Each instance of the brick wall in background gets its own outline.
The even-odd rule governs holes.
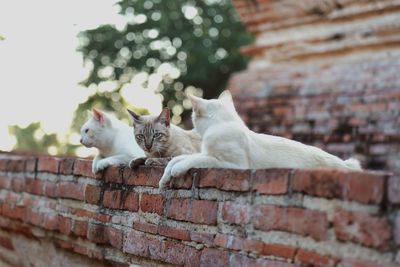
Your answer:
[[[252,55],[248,69],[233,76],[229,83],[239,112],[249,127],[255,131],[283,136],[317,146],[344,159],[355,154],[360,158],[365,168],[400,172],[400,0],[329,0],[325,1],[313,0],[300,1],[292,0],[273,1],[267,0],[232,0],[242,20],[256,37],[253,45],[243,48],[241,52]]]
[[[94,266],[128,266],[134,264],[145,266],[303,266],[400,266],[400,179],[385,173],[353,172],[334,170],[304,170],[276,169],[258,170],[194,169],[183,177],[173,180],[170,190],[160,191],[157,187],[164,168],[140,166],[136,172],[126,168],[113,167],[98,175],[91,174],[91,160],[75,158],[35,157],[0,154],[0,265],[5,266],[59,266],[56,264]]]

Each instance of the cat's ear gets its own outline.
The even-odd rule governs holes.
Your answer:
[[[219,100],[233,102],[232,96],[229,90],[226,90],[224,91],[220,94],[218,98]]]
[[[202,103],[200,103],[204,100],[191,94],[189,94],[187,95],[190,100],[192,104],[193,110],[195,113],[199,113],[200,111],[200,107]]]
[[[92,111],[88,110],[87,109],[88,116],[89,118],[94,117],[94,115]]]
[[[136,114],[136,113],[129,109],[127,109],[128,112],[132,117],[134,121],[134,124],[140,122],[141,118],[140,115]]]
[[[169,127],[170,123],[170,112],[169,108],[164,108],[162,112],[160,114],[157,119],[157,121],[163,124],[168,127]]]
[[[105,117],[103,113],[99,111],[94,108],[92,108],[93,114],[93,118],[97,121],[101,123],[104,123],[104,119]]]

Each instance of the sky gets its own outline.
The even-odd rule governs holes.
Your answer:
[[[6,38],[0,42],[0,150],[11,150],[15,143],[15,139],[8,134],[8,125],[16,124],[24,128],[32,122],[41,121],[43,129],[48,133],[56,132],[62,137],[67,133],[72,119],[73,112],[80,102],[84,101],[94,91],[77,84],[86,77],[89,71],[84,67],[81,54],[75,51],[79,43],[77,35],[80,31],[95,28],[102,24],[114,24],[117,28],[125,26],[125,19],[118,14],[118,8],[114,5],[116,0],[86,0],[82,1],[74,0],[66,1],[50,0],[26,1],[0,0],[0,36]],[[161,102],[151,91],[132,85],[136,89],[124,97],[133,105],[148,108],[150,112],[155,114],[161,111]],[[79,143],[79,136],[72,136],[71,143]]]

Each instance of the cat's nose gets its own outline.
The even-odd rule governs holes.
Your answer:
[[[147,150],[150,150],[152,146],[152,144],[146,144],[145,146]]]
[[[81,139],[80,138],[80,143],[83,144],[83,140]]]

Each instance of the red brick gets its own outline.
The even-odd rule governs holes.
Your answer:
[[[74,220],[73,223],[72,231],[76,236],[85,237],[87,236],[88,223],[89,222],[85,221]]]
[[[122,249],[123,243],[123,231],[112,227],[107,227],[106,230],[106,235],[109,242],[112,246],[120,250]]]
[[[141,196],[140,203],[140,207],[143,212],[156,213],[160,215],[162,214],[163,206],[163,196],[160,194],[150,194],[142,193]]]
[[[59,231],[64,234],[66,235],[70,235],[71,234],[72,226],[72,219],[67,217],[61,216],[59,216]]]
[[[94,212],[89,216],[94,219],[105,223],[110,221],[111,217],[110,215],[105,214],[98,212]]]
[[[238,203],[232,202],[226,202],[223,204],[222,211],[222,218],[230,223],[244,225],[242,224],[247,224],[250,222],[251,212],[251,207],[247,204]]]
[[[103,173],[104,181],[107,183],[118,183],[118,184],[122,183],[122,178],[124,169],[122,167],[116,166],[109,166],[109,167],[105,169]]]
[[[230,254],[226,251],[216,249],[208,248],[204,248],[201,255],[200,260],[200,266],[229,266],[229,260]]]
[[[71,213],[74,215],[76,215],[82,217],[86,217],[91,218],[93,217],[93,213],[90,211],[82,209],[71,209],[70,212]]]
[[[338,262],[338,259],[328,256],[319,255],[319,254],[312,252],[310,252],[300,249],[297,254],[297,260],[305,264],[306,264],[318,267],[335,267]]]
[[[0,170],[2,171],[6,171],[7,169],[8,158],[4,156],[7,156],[3,154],[1,155],[0,156]]]
[[[193,267],[195,267],[200,266],[200,262],[201,252],[196,249],[189,246],[185,246],[184,253],[183,252],[184,260],[184,266]]]
[[[368,214],[360,212],[336,211],[334,218],[334,227],[337,239],[343,241],[351,241],[363,244],[363,245],[372,247],[377,248],[386,248],[389,244],[391,237],[391,226],[386,218],[381,218],[376,216],[372,216]]]
[[[23,205],[26,207],[36,207],[38,205],[38,201],[37,198],[26,196],[24,196],[23,199]]]
[[[192,186],[193,178],[193,174],[199,169],[191,169],[183,175],[178,178],[174,179],[171,179],[170,183],[169,184],[169,188],[174,189],[190,189]]]
[[[280,261],[275,261],[263,259],[254,259],[244,256],[245,255],[232,254],[231,258],[230,259],[229,266],[234,267],[245,267],[243,266],[250,267],[297,267],[299,266],[293,264]]]
[[[189,211],[191,207],[191,201],[190,199],[172,198],[167,203],[167,211],[166,209],[167,215],[165,215],[169,218],[172,218],[178,220],[188,220],[189,215]]]
[[[284,169],[264,169],[260,170],[256,170],[254,177],[253,190],[257,191],[260,194],[269,194],[273,195],[284,194],[288,193],[288,188],[289,178],[292,170]]]
[[[95,243],[106,244],[108,243],[108,239],[106,231],[106,226],[97,224],[90,224],[88,225],[87,236],[88,240],[89,240]]]
[[[184,265],[185,261],[185,246],[179,243],[172,242],[168,241],[162,241],[161,244],[161,251],[160,255],[162,260],[168,263],[170,263],[176,265]]]
[[[101,179],[102,177],[102,172],[100,172],[97,174],[92,173],[92,160],[86,159],[80,159],[78,158],[75,160],[73,174],[81,176],[91,177],[92,178]]]
[[[137,212],[139,209],[139,194],[135,192],[124,192],[123,210],[124,209],[134,212]]]
[[[25,172],[28,172],[32,173],[36,171],[37,161],[38,161],[37,158],[26,158],[25,163]]]
[[[199,181],[199,187],[211,187],[229,191],[250,191],[250,174],[251,170],[245,170],[223,169],[199,169],[198,173]]]
[[[160,261],[164,259],[162,259],[161,246],[161,241],[156,239],[147,239],[148,243],[149,256],[151,259]]]
[[[14,250],[14,247],[11,239],[7,237],[0,236],[0,246],[4,247],[5,248],[10,250]]]
[[[19,200],[20,194],[16,194],[12,192],[8,192],[6,198],[6,202],[16,204]]]
[[[48,230],[57,230],[59,229],[59,225],[60,219],[58,214],[45,214],[44,219],[43,227]]]
[[[292,259],[293,260],[296,254],[297,250],[297,248],[295,247],[277,244],[264,244],[263,248],[262,253],[266,255],[271,255],[276,257]]]
[[[12,219],[22,219],[22,216],[23,208],[18,206],[11,205],[6,203],[2,203],[2,206],[1,210],[3,215]]]
[[[75,159],[73,158],[62,158],[64,159],[60,159],[59,166],[59,172],[60,174],[69,175],[73,173],[73,168]]]
[[[211,225],[216,225],[217,223],[218,202],[214,201],[206,200],[192,200],[192,202],[191,213],[189,217],[189,221],[196,223],[199,223]]]
[[[74,252],[79,254],[84,255],[86,256],[87,254],[87,248],[76,244],[73,244],[72,252],[73,250]]]
[[[43,181],[41,180],[30,178],[25,178],[25,182],[24,191],[28,193],[38,195],[42,195],[43,189]]]
[[[24,191],[25,183],[25,179],[13,178],[11,181],[11,187],[13,191],[19,193],[19,192],[23,192]]]
[[[11,185],[11,183],[15,180],[23,180],[21,179],[14,178],[12,180],[11,178],[4,175],[0,175],[0,188],[5,189],[9,189]],[[22,191],[17,191],[20,192]]]
[[[104,207],[115,209],[121,209],[121,206],[122,190],[112,190],[108,189],[104,191],[103,202]]]
[[[63,248],[63,249],[72,250],[73,246],[73,245],[70,241],[66,241],[56,238],[55,237],[55,242],[56,246]]]
[[[310,236],[317,240],[325,240],[329,224],[325,213],[320,211],[303,209],[304,208],[284,207],[270,206],[264,205],[260,205],[255,207],[253,215],[253,223],[255,228],[266,231],[274,230],[291,232],[306,236]]]
[[[45,186],[44,191],[45,195],[49,197],[56,198],[58,195],[58,183],[56,182],[49,181],[45,181]]]
[[[400,204],[400,177],[393,177],[393,176],[389,178],[389,179],[387,187],[388,191],[388,197],[389,201],[393,204]]]
[[[60,160],[59,158],[51,157],[40,157],[38,158],[37,171],[39,172],[43,172],[58,173]]]
[[[123,250],[126,253],[132,254],[138,256],[145,257],[149,257],[149,240],[146,236],[132,232],[125,234],[125,238]]]
[[[59,197],[72,199],[79,200],[83,201],[85,198],[85,185],[71,182],[59,182],[58,189],[58,193]]]
[[[7,164],[7,171],[10,172],[24,172],[25,168],[25,161],[23,158],[19,157],[10,157]]]
[[[97,186],[87,184],[85,191],[85,202],[92,204],[99,204],[101,192],[101,188]]]
[[[352,200],[366,204],[380,204],[383,198],[385,176],[366,172],[361,172],[338,170],[328,169],[330,170],[296,170],[293,179],[292,188],[294,192],[300,192],[320,197],[331,198],[337,198],[347,200]]]
[[[158,225],[153,224],[144,222],[134,222],[133,224],[133,228],[140,231],[155,234],[157,234],[158,230]]]
[[[190,232],[190,238],[192,241],[204,244],[210,244],[210,245],[214,244],[215,234],[204,233],[194,232]]]
[[[161,179],[164,169],[164,167],[151,166],[140,166],[134,170],[127,168],[124,169],[123,178],[125,184],[132,185],[138,185],[154,187],[158,188],[159,180]]]
[[[240,250],[252,252],[256,253],[261,254],[263,250],[263,243],[259,241],[252,240],[246,239],[241,238],[230,235],[221,234],[217,234],[214,241],[215,245],[225,248],[236,250]]]
[[[42,226],[44,215],[43,213],[34,211],[29,208],[24,208],[22,218],[22,220],[33,225],[40,226]]]
[[[104,259],[104,255],[103,257],[102,253],[99,252],[94,250],[88,249],[87,250],[87,255],[90,259],[91,258],[99,260],[103,260]]]
[[[180,229],[167,227],[159,226],[158,229],[158,234],[164,236],[187,241],[190,241],[190,236],[189,231]]]

